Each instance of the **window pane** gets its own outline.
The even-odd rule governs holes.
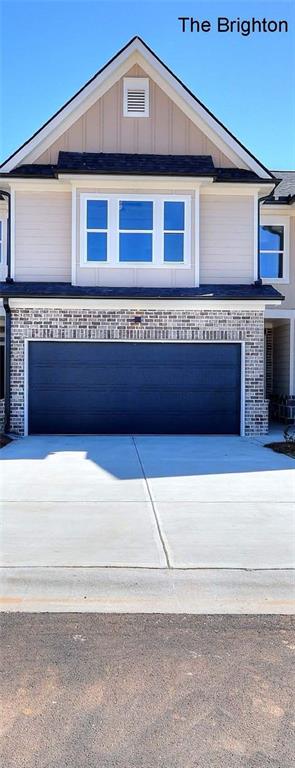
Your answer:
[[[107,229],[107,201],[103,200],[87,200],[87,229]]]
[[[164,234],[164,262],[183,262],[184,258],[184,234]]]
[[[184,231],[184,202],[168,202],[168,201],[164,203],[164,230],[175,230]]]
[[[260,227],[260,246],[261,250],[284,250],[284,227],[280,225],[264,225]]]
[[[2,241],[2,222],[0,219],[0,241]]]
[[[107,233],[87,232],[87,261],[101,262],[107,260]]]
[[[262,278],[270,278],[274,279],[283,277],[283,253],[266,253],[260,252],[260,273]]]
[[[128,234],[120,234],[120,262],[133,262],[137,261],[144,262],[152,262],[152,234],[135,234],[132,233]]]
[[[120,229],[131,230],[153,230],[153,202],[137,201],[119,201],[120,221]]]

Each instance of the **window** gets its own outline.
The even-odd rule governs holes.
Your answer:
[[[106,200],[88,200],[87,205],[87,262],[103,262],[107,260],[107,238],[108,204]]]
[[[101,266],[183,268],[190,266],[190,197],[133,195],[110,195],[106,198],[98,194],[81,194],[81,266]]]
[[[164,262],[183,262],[184,256],[184,233],[185,229],[184,220],[184,202],[176,201],[178,202],[166,201],[164,203]]]
[[[153,202],[149,201],[137,201],[119,200],[119,258],[120,262],[152,262],[153,256]]]
[[[4,280],[6,276],[7,265],[6,264],[6,253],[7,231],[7,219],[3,217],[2,220],[0,217],[0,280]]]
[[[289,235],[288,220],[276,217],[269,218],[265,216],[262,219],[260,229],[260,274],[262,279],[266,281],[276,281],[288,282],[288,239]]]
[[[3,222],[4,221],[0,220],[0,264],[2,263],[3,259]]]
[[[127,78],[124,78],[123,91],[123,117],[149,117],[149,82],[148,78]]]

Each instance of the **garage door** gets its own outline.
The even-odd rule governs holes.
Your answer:
[[[182,343],[29,342],[29,386],[28,390],[29,430],[30,434],[51,433],[61,434],[130,433],[223,433],[232,434],[240,432],[240,344]]]

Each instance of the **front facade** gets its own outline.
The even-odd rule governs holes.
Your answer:
[[[267,432],[270,396],[274,407],[276,385],[290,401],[294,379],[291,374],[291,348],[294,341],[294,267],[290,244],[294,233],[291,203],[285,202],[288,213],[271,204],[262,206],[261,223],[266,238],[275,238],[259,260],[258,245],[259,198],[271,195],[277,184],[276,177],[259,163],[170,72],[140,39],[135,38],[36,134],[1,166],[1,293],[6,324],[6,362],[5,391],[6,429],[16,434],[65,433],[148,433],[257,434]],[[286,320],[290,320],[288,374],[277,383],[279,335]],[[286,216],[281,225],[278,216]]]

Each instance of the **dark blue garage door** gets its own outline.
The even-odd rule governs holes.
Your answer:
[[[29,432],[33,434],[48,433],[64,434],[129,433],[207,433],[232,434],[240,432],[240,344],[191,343],[41,342],[29,342]]]

